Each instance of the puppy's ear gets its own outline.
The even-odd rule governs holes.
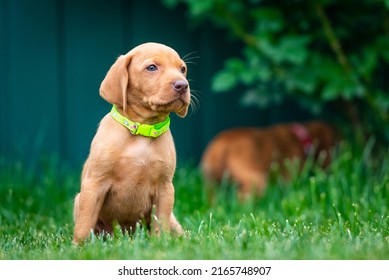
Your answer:
[[[127,89],[129,80],[128,67],[130,63],[131,59],[131,55],[121,55],[111,67],[107,73],[105,77],[100,86],[100,96],[108,102],[126,110],[127,100]]]
[[[176,113],[177,115],[178,116],[182,118],[183,118],[187,115],[188,111],[188,106],[185,106],[182,110]]]

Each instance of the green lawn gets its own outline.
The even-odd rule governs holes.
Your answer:
[[[381,152],[379,156],[371,156],[371,144],[362,151],[351,147],[341,147],[331,167],[326,171],[314,168],[307,168],[289,183],[275,181],[270,183],[266,196],[262,199],[241,204],[235,199],[234,192],[227,184],[223,184],[215,202],[211,205],[208,201],[199,172],[195,167],[178,167],[175,178],[176,194],[175,214],[186,230],[185,236],[179,238],[167,235],[156,238],[149,237],[145,231],[139,229],[133,237],[122,235],[118,229],[116,236],[103,240],[94,236],[85,245],[77,247],[71,244],[73,223],[72,218],[72,200],[79,187],[79,171],[62,167],[60,161],[53,159],[43,161],[33,168],[26,168],[22,163],[0,160],[0,259],[389,259],[389,151]]]

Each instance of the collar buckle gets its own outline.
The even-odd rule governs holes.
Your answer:
[[[131,134],[136,135],[138,130],[138,125],[135,123],[132,124],[127,126],[128,127]]]

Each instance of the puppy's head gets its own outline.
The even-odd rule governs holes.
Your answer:
[[[188,111],[188,107],[190,103],[190,91],[189,84],[186,78],[187,71],[187,67],[185,63],[180,57],[175,50],[162,44],[154,43],[145,43],[134,48],[126,54],[119,57],[111,67],[101,84],[100,89],[100,95],[108,102],[116,105],[125,111],[130,110],[134,111],[139,115],[144,115],[141,117],[164,115],[174,111],[179,117],[185,117]]]

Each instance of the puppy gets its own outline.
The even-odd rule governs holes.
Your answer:
[[[216,136],[209,144],[202,157],[201,164],[202,171],[209,185],[214,185],[221,182],[224,176],[228,177],[239,186],[238,191],[239,198],[243,199],[253,194],[261,196],[265,188],[272,163],[276,162],[280,168],[280,172],[284,177],[288,177],[287,169],[284,163],[287,159],[291,160],[298,159],[302,166],[308,154],[314,152],[313,158],[317,160],[322,155],[322,166],[325,167],[330,163],[330,151],[335,142],[335,131],[329,126],[323,122],[315,121],[304,124],[282,124],[269,127],[264,129],[254,128],[238,128],[225,131]]]
[[[120,224],[122,230],[133,232],[138,222],[145,223],[151,230],[153,234],[158,234],[161,230],[182,234],[183,230],[173,214],[174,192],[172,181],[176,165],[176,152],[169,126],[170,122],[169,113],[173,112],[182,118],[186,116],[191,98],[189,84],[186,78],[187,66],[174,49],[161,44],[147,43],[136,47],[126,54],[119,57],[109,70],[100,87],[100,94],[105,100],[113,105],[112,111],[103,118],[91,145],[89,156],[83,167],[80,193],[76,196],[74,206],[74,217],[75,225],[73,242],[76,244],[86,239],[92,230],[96,233],[113,233],[113,222]]]

